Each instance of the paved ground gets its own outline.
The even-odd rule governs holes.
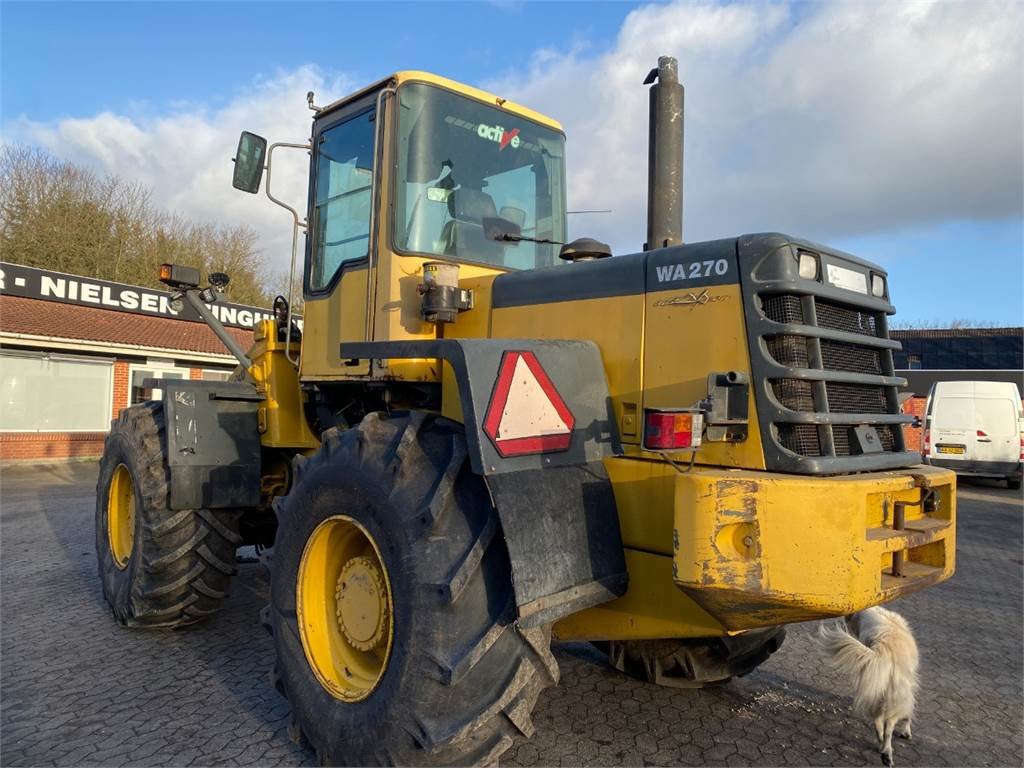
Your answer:
[[[0,513],[0,765],[310,765],[314,756],[293,746],[286,735],[287,707],[266,681],[273,649],[256,621],[267,590],[266,575],[257,564],[243,564],[226,609],[207,625],[177,633],[122,630],[111,620],[100,595],[93,545],[93,467],[87,464],[44,468],[13,468],[3,472]],[[503,765],[879,765],[868,727],[848,715],[849,696],[822,666],[807,627],[794,627],[784,648],[751,676],[709,691],[672,691],[622,678],[585,644],[558,647],[563,683],[542,696],[535,717],[536,735],[507,752]],[[913,741],[895,744],[898,765],[1022,765],[1022,505],[1016,494],[988,484],[964,485],[960,505],[959,570],[952,581],[904,600],[898,607],[914,625],[922,651],[923,683]]]

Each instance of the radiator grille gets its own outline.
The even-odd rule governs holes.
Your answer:
[[[763,298],[763,307],[765,315],[776,323],[803,324],[803,312],[800,298],[793,295],[776,295]]]
[[[772,381],[773,390],[777,400],[785,407],[793,411],[806,412],[811,412],[815,410],[813,399],[813,390],[811,381],[793,379],[778,379]]]
[[[804,456],[822,456],[817,426],[809,425],[780,424],[778,428],[779,440],[783,447],[792,452]]]
[[[880,386],[851,384],[845,384],[830,382],[826,384],[826,389],[830,411],[834,413],[888,413],[884,388]]]
[[[818,327],[873,336],[877,336],[877,321],[874,314],[824,301],[819,299],[815,303]]]
[[[853,427],[843,426],[834,426],[833,431],[833,439],[835,446],[836,455],[842,457],[857,455],[857,451],[853,447],[856,443]],[[892,452],[896,450],[896,443],[892,425],[880,425],[875,428],[884,452]]]
[[[768,337],[767,346],[770,354],[779,364],[790,367],[809,368],[809,361],[806,338],[798,336],[785,335],[781,336]]]
[[[845,458],[862,454],[856,430],[859,425],[874,428],[883,452],[895,453],[906,451],[900,426],[880,422],[898,412],[894,387],[882,378],[893,376],[892,352],[871,339],[887,338],[884,314],[814,295],[785,294],[767,290],[757,298],[765,319],[800,328],[787,328],[787,333],[764,334],[762,348],[777,368],[793,369],[793,376],[775,374],[766,382],[782,411],[776,408],[772,433],[780,447],[799,456]],[[864,343],[821,338],[813,328],[839,331],[864,337]],[[861,424],[831,423],[831,414],[839,421],[850,421],[850,415],[863,416]],[[809,424],[800,422],[815,413],[823,414],[822,423]],[[878,383],[867,383],[865,377],[877,377]],[[814,376],[814,371],[828,371],[829,375]],[[842,374],[849,374],[851,381],[844,381]]]
[[[829,340],[821,340],[821,346],[823,363],[826,370],[830,370],[881,375],[882,371],[880,355],[877,350]]]

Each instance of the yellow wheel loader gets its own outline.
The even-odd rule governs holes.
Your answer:
[[[948,579],[954,570],[955,484],[953,472],[925,466],[905,444],[895,376],[887,320],[893,312],[885,270],[837,250],[777,233],[682,243],[682,91],[674,60],[665,56],[651,73],[648,239],[642,252],[616,256],[594,239],[566,242],[565,137],[558,123],[510,100],[424,72],[400,72],[327,106],[315,105],[310,141],[272,144],[243,132],[235,159],[234,186],[255,194],[266,172],[267,195],[293,216],[293,275],[305,228],[302,324],[287,297],[275,301],[275,318],[257,324],[251,350],[239,349],[211,311],[229,277],[164,264],[160,278],[203,316],[240,362],[231,382],[162,381],[163,399],[127,409],[111,427],[97,488],[97,549],[104,592],[118,621],[135,626],[181,626],[210,614],[227,592],[237,545],[266,547],[272,594],[263,618],[277,649],[272,681],[291,703],[293,738],[308,741],[323,763],[440,765],[494,762],[517,736],[532,734],[531,714],[541,690],[559,679],[551,639],[594,642],[618,669],[656,684],[699,687],[749,672],[779,647],[785,624],[848,614]],[[308,211],[303,215],[272,196],[272,156],[278,148],[306,150],[310,158]]]

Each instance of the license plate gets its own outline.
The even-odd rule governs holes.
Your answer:
[[[827,268],[828,281],[837,287],[867,295],[868,291],[867,278],[866,274],[864,273],[838,266],[830,263]]]
[[[939,445],[937,448],[938,452],[942,454],[952,454],[961,455],[965,453],[965,447],[957,445]]]

